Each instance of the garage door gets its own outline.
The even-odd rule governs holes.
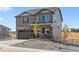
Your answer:
[[[23,30],[21,31],[19,31],[18,34],[18,39],[30,39],[30,31],[28,29],[27,31]]]

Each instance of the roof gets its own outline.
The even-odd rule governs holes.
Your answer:
[[[15,17],[22,15],[24,13],[31,14],[29,15],[34,15],[44,9],[47,10],[48,10],[54,13],[55,12],[58,10],[59,10],[61,18],[62,18],[62,22],[63,21],[62,14],[61,15],[61,10],[57,7],[50,7],[46,8],[42,8],[38,9],[30,10],[23,12]]]
[[[24,13],[27,13],[33,15],[40,11],[40,10],[45,9],[49,10],[53,12],[54,12],[59,9],[56,7],[51,7],[47,8],[43,8],[31,10],[26,11],[21,13],[22,14],[16,15],[19,16]]]
[[[11,29],[5,26],[0,24],[0,28],[3,28],[7,30],[11,30]]]

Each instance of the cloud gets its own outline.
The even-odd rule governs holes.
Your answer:
[[[10,7],[0,7],[0,11],[9,11],[13,9]]]
[[[2,17],[0,17],[0,21],[4,20],[4,18]]]

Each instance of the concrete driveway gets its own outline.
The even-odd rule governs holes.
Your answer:
[[[0,43],[0,45],[10,45],[8,46],[18,43],[25,41],[28,41],[26,40],[1,40]]]
[[[26,48],[17,47],[11,46],[11,45],[25,41],[28,41],[26,40],[1,40],[0,43],[0,52],[45,52],[49,50],[42,50],[38,49]]]

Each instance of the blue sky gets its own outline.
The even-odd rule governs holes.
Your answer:
[[[14,31],[16,30],[16,21],[15,16],[21,13],[22,12],[33,9],[37,9],[37,7],[27,7],[29,8],[25,7],[27,8],[21,7],[5,7],[7,8],[3,7],[5,8],[0,7],[0,24],[1,24],[10,28]],[[63,19],[63,24],[69,25],[67,26],[70,27],[73,28],[71,27],[75,28],[79,28],[79,8],[74,7],[70,8],[72,7],[63,7],[61,8],[60,8],[62,13]]]
[[[62,13],[63,19],[64,20],[63,23],[64,24],[68,25],[68,27],[73,28],[79,28],[79,8],[77,7],[71,7],[73,8],[69,7],[63,7],[65,8],[60,8]]]

